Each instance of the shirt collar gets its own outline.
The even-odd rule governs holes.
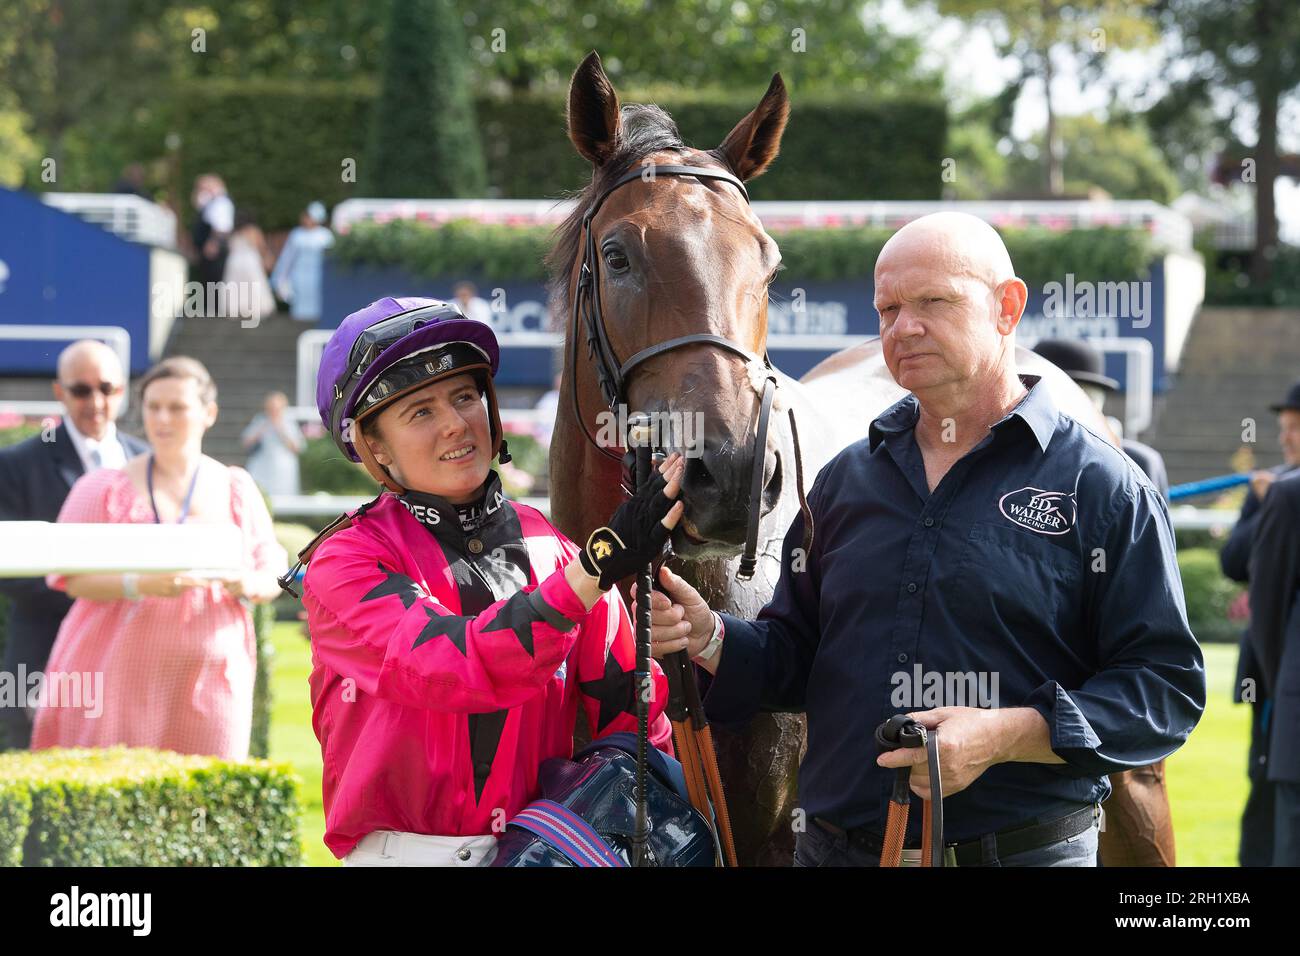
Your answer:
[[[1027,394],[1007,416],[992,426],[992,431],[998,431],[1013,419],[1019,419],[1030,429],[1042,451],[1046,452],[1056,428],[1060,412],[1057,404],[1048,387],[1037,387],[1041,381],[1041,376],[1023,374],[1018,377],[1028,390]],[[869,450],[873,452],[886,437],[911,431],[919,418],[919,401],[914,394],[908,394],[875,419],[869,429]]]
[[[63,422],[74,445],[80,455],[83,450],[95,449],[116,440],[116,430],[115,423],[110,421],[107,426],[103,438],[96,440],[82,434],[76,427],[70,415],[63,416]]]
[[[480,537],[503,518],[506,512],[504,505],[505,498],[498,473],[494,470],[490,470],[481,490],[482,497],[476,500],[482,506],[483,514],[476,532],[467,533],[462,529],[457,506],[440,496],[409,490],[397,497],[409,513],[435,535],[459,539],[474,536]]]

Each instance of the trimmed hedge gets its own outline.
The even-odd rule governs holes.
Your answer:
[[[347,234],[339,236],[330,255],[345,266],[398,267],[415,276],[435,277],[467,275],[539,280],[545,277],[543,260],[551,238],[551,229],[539,226],[520,227],[456,220],[439,227],[417,220],[395,220],[384,223],[358,222]],[[1018,274],[1030,281],[1049,281],[1071,271],[1079,282],[1144,275],[1158,249],[1145,230],[1107,227],[1083,230],[1054,231],[1038,228],[1007,228],[1001,231]],[[895,230],[855,226],[851,228],[778,230],[771,233],[781,247],[785,275],[804,280],[855,279],[870,275],[881,248]]]
[[[187,225],[195,214],[188,204],[188,189],[197,173],[219,172],[237,206],[254,212],[263,229],[278,230],[295,226],[306,203],[317,198],[331,206],[346,198],[366,196],[368,134],[377,87],[370,79],[346,83],[208,79],[166,89],[149,109],[96,121],[69,135],[69,180],[60,189],[107,189],[126,160],[154,161],[159,180],[166,165],[163,145],[170,131],[180,134],[179,173]],[[939,199],[941,176],[947,133],[947,112],[943,101],[923,98],[833,98],[823,94],[796,94],[779,161],[750,187],[754,199]],[[567,139],[564,120],[567,89],[503,96],[477,91],[474,106],[488,170],[489,194],[505,198],[551,198],[583,186],[591,171]],[[655,101],[672,113],[686,142],[712,149],[760,100],[763,90],[745,91],[621,90],[623,103]],[[355,181],[343,181],[345,159],[357,162]]]
[[[147,749],[114,748],[101,750],[53,750],[0,754],[0,864],[35,866],[285,866],[301,864],[298,788],[301,782],[290,766],[258,760],[235,762]]]
[[[1186,548],[1177,552],[1190,626],[1195,636],[1202,642],[1236,642],[1245,626],[1245,622],[1229,620],[1228,615],[1229,606],[1245,588],[1225,577],[1220,568],[1218,549],[1210,548]]]

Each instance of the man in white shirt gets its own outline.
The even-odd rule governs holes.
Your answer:
[[[83,339],[68,346],[59,356],[53,393],[64,409],[63,421],[53,433],[43,432],[8,448],[0,449],[0,521],[55,521],[72,485],[83,475],[101,467],[121,468],[129,458],[148,450],[146,444],[135,437],[118,432],[115,425],[125,391],[125,377],[116,353],[100,342]],[[44,668],[60,624],[72,602],[63,593],[49,590],[43,578],[0,578],[0,591],[11,600],[3,668],[17,683],[20,672],[29,675]],[[28,747],[32,715],[24,706],[25,693],[12,706],[0,706],[0,747]]]

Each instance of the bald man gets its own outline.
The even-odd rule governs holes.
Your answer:
[[[800,805],[810,823],[797,835],[796,866],[878,865],[895,769],[909,766],[912,792],[930,798],[925,749],[878,750],[873,728],[894,714],[910,714],[939,735],[947,862],[959,866],[1096,866],[1100,804],[1110,792],[1107,774],[1153,763],[1179,748],[1199,719],[1206,695],[1202,655],[1187,623],[1171,528],[1164,503],[1133,463],[1106,441],[1060,412],[1045,384],[1016,372],[1014,335],[1028,296],[996,231],[973,216],[943,212],[917,220],[890,237],[875,265],[875,290],[884,358],[895,380],[911,393],[873,421],[867,438],[846,448],[820,471],[808,496],[816,530],[810,554],[802,554],[803,518],[796,518],[784,541],[782,574],[771,601],[753,622],[713,613],[693,588],[669,572],[653,602],[653,642],[656,655],[685,649],[713,676],[704,704],[711,720],[741,724],[759,709],[807,711],[809,742],[799,773]],[[921,814],[912,812],[905,846],[920,847]]]
[[[55,521],[72,484],[84,474],[100,467],[121,467],[128,458],[148,450],[145,442],[117,431],[115,424],[125,390],[124,374],[116,353],[99,341],[83,340],[68,345],[59,356],[53,393],[64,409],[61,424],[49,434],[42,433],[0,451],[0,521],[32,520]],[[61,622],[72,603],[64,594],[47,588],[43,578],[22,579],[0,578],[0,590],[12,600],[3,666],[20,688],[32,686],[18,678],[43,670]],[[24,694],[12,705],[0,701],[0,746],[27,748],[34,714],[26,708]]]

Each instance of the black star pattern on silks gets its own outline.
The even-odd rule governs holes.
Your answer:
[[[428,597],[427,592],[417,583],[409,577],[389,570],[379,563],[377,568],[385,574],[385,581],[377,585],[364,595],[360,600],[365,601],[375,600],[384,596],[393,595],[399,596],[405,609],[409,610],[416,600]]]
[[[491,771],[510,709],[503,709],[486,713],[472,713],[468,715],[468,727],[470,739],[476,803],[481,799],[483,790]]]
[[[634,671],[623,670],[611,648],[607,653],[603,675],[600,679],[580,682],[579,686],[583,693],[599,702],[600,706],[595,734],[598,734],[621,713],[635,714],[634,689]]]
[[[535,657],[532,629],[532,624],[539,618],[529,603],[529,595],[523,592],[517,592],[504,603],[493,621],[487,625],[487,630],[511,630],[530,657]]]
[[[429,607],[423,608],[430,620],[421,630],[411,648],[413,650],[438,636],[446,636],[463,656],[467,656],[466,641],[466,625],[472,618],[467,616],[447,615],[441,614]]]

